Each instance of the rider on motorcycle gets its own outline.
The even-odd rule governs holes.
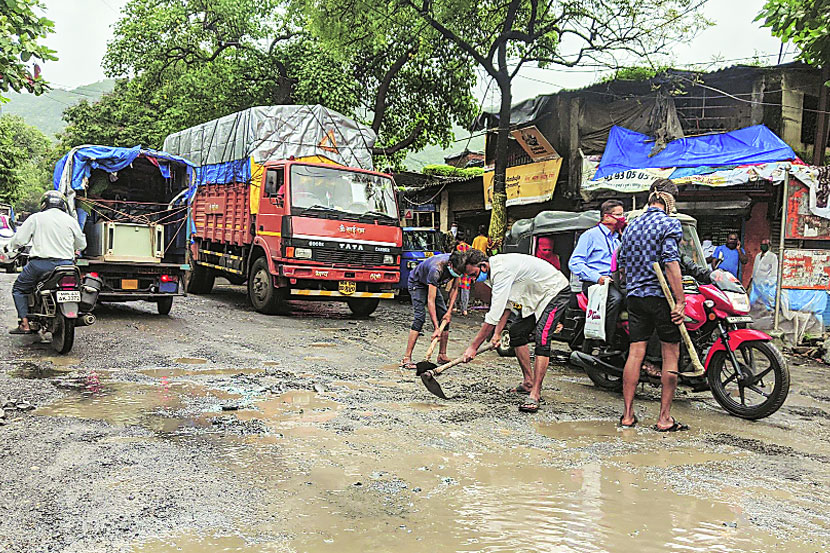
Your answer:
[[[30,215],[19,228],[7,247],[10,252],[32,243],[28,262],[12,287],[12,293],[19,320],[18,326],[10,331],[10,334],[28,334],[33,333],[28,320],[28,294],[32,292],[42,277],[52,271],[56,266],[73,264],[76,251],[83,250],[86,246],[86,240],[76,219],[68,214],[68,205],[64,196],[60,192],[52,190],[44,193],[40,201],[40,212]]]

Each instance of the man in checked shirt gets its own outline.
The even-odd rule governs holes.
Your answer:
[[[674,199],[677,193],[677,185],[666,179],[660,179],[651,186],[646,212],[629,224],[625,230],[618,256],[618,263],[625,276],[629,319],[630,348],[623,375],[624,412],[620,420],[620,427],[634,427],[638,421],[633,408],[633,401],[649,338],[656,331],[662,345],[661,405],[659,417],[655,429],[661,432],[673,432],[689,429],[672,417],[670,411],[677,383],[680,334],[678,325],[683,324],[685,301],[681,277],[679,245],[683,237],[680,221],[667,215],[674,211]],[[653,262],[660,262],[676,301],[675,309],[670,309],[653,268]]]

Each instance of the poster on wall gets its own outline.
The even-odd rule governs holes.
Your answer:
[[[511,134],[530,157],[534,161],[539,161],[561,157],[536,126],[531,126],[511,131]]]
[[[830,219],[815,215],[810,207],[810,198],[812,189],[795,179],[790,179],[787,189],[787,217],[785,235],[786,239],[830,240]]]
[[[819,250],[789,249],[784,251],[783,263],[782,289],[830,290],[830,250]]]
[[[523,205],[544,202],[552,198],[562,163],[562,158],[507,168],[506,183],[507,206]],[[493,186],[494,171],[484,172],[483,179],[485,209],[492,210]]]

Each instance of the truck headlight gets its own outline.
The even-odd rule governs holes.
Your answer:
[[[295,259],[312,259],[312,250],[309,248],[295,248],[294,255]]]
[[[390,255],[384,255],[383,260],[383,264],[390,265],[395,264],[395,261],[394,256]]]

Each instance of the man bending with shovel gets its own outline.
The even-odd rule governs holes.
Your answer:
[[[546,261],[526,254],[504,254],[488,257],[480,251],[474,249],[468,251],[459,264],[453,267],[456,272],[463,273],[477,281],[489,280],[492,290],[490,309],[480,330],[464,353],[463,358],[466,363],[476,357],[479,346],[492,336],[491,341],[494,348],[498,343],[511,311],[508,302],[521,305],[521,319],[509,328],[510,339],[523,374],[523,382],[512,391],[528,394],[528,398],[519,406],[519,410],[532,413],[538,411],[542,384],[549,362],[551,352],[550,345],[551,339],[565,312],[571,297],[569,282],[562,273]],[[535,331],[535,365],[531,365],[528,344],[530,333]]]

